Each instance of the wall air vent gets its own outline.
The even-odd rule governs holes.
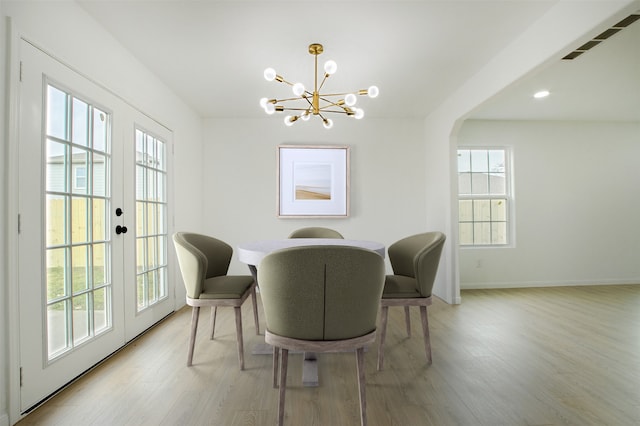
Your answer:
[[[590,49],[594,47],[639,19],[640,19],[640,11],[632,14],[587,42],[562,58],[564,60],[571,60],[579,56]]]

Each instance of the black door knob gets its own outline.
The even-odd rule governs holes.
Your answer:
[[[127,228],[128,227],[124,226],[117,225],[115,230],[116,234],[127,233]]]
[[[115,212],[116,214],[116,216],[121,216],[123,214],[123,210],[121,208],[117,208]]]

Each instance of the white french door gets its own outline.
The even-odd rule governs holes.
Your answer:
[[[173,288],[169,285],[168,238],[168,185],[171,132],[137,111],[117,96],[90,81],[27,42],[22,40],[20,47],[21,68],[19,142],[19,224],[18,253],[21,384],[21,411],[25,412],[172,311],[174,307]]]

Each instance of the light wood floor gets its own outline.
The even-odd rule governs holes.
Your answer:
[[[413,337],[406,339],[401,309],[390,309],[384,372],[375,371],[377,348],[371,347],[366,354],[368,416],[370,426],[459,425],[604,425],[611,426],[640,425],[640,285],[462,291],[463,304],[454,307],[438,300],[429,308],[434,364],[426,367],[419,329],[419,311],[412,312]],[[251,348],[263,339],[254,333],[250,302],[242,308],[245,334],[246,371],[238,371],[232,309],[219,311],[217,340],[209,341],[206,317],[202,318],[192,368],[186,368],[187,345],[190,315],[188,308],[179,311],[21,421],[19,425],[275,425],[278,392],[271,387],[271,355],[251,355]],[[285,424],[291,425],[358,425],[358,401],[354,353],[320,355],[320,387],[307,389],[301,386],[301,354],[290,356]]]

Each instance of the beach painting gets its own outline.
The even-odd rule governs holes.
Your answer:
[[[343,218],[349,216],[349,166],[350,150],[348,145],[303,145],[283,144],[278,146],[277,163],[277,214],[279,218],[312,217],[324,218],[328,217]]]
[[[294,178],[293,176],[295,193],[294,200],[331,200],[332,186],[332,165],[328,163],[294,162],[293,166]]]

